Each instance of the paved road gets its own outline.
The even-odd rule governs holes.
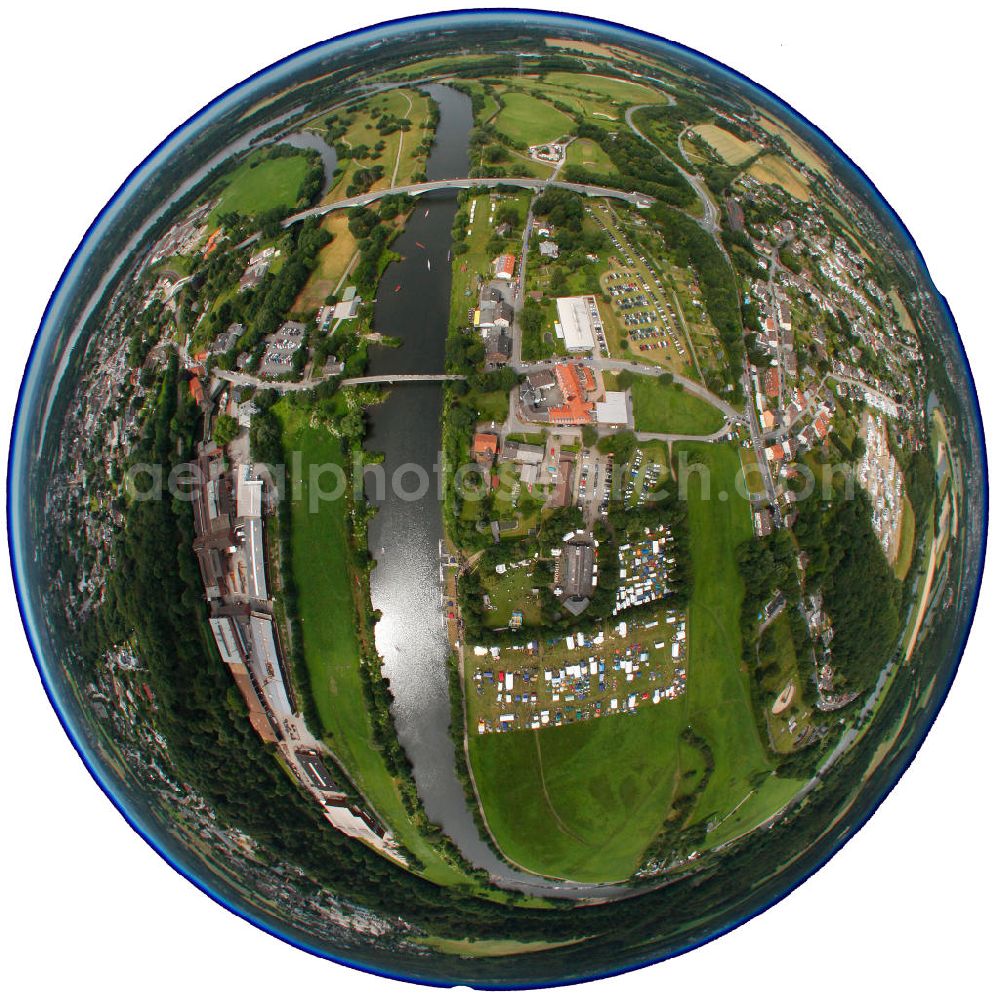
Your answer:
[[[725,438],[732,430],[731,422],[727,421],[719,430],[711,434],[702,435],[678,434],[651,432],[636,432],[636,437],[640,442],[661,441],[670,444],[677,442],[702,442],[707,443],[716,442]]]
[[[719,211],[700,175],[694,174],[687,171],[664,153],[660,147],[643,133],[634,123],[633,116],[635,112],[650,105],[636,105],[627,110],[625,116],[626,121],[632,131],[641,139],[652,147],[656,152],[682,175],[696,192],[702,204],[703,215],[699,223],[705,231],[710,233],[718,244],[719,222]]]
[[[516,369],[521,364],[522,336],[520,321],[524,300],[527,275],[528,249],[532,233],[533,213],[530,203],[522,236],[520,263],[520,269],[513,304],[514,318],[510,328],[512,341],[510,365]]]
[[[748,362],[744,358],[744,370],[742,378],[746,400],[745,416],[750,432],[756,458],[765,486],[768,502],[776,516],[777,514],[776,490],[770,466],[764,451],[764,444],[760,427],[758,421],[752,382],[749,371]]]
[[[679,374],[673,374],[673,381],[689,392],[716,407],[729,419],[741,417],[742,413],[699,382]],[[666,369],[653,365],[613,358],[603,358],[593,359],[587,358],[585,364],[603,371],[617,371],[624,370],[643,375],[656,376],[666,373]],[[525,374],[550,368],[555,362],[550,360],[545,362],[525,363],[511,366],[520,374]]]
[[[310,377],[297,382],[291,382],[269,381],[253,375],[216,368],[212,372],[213,376],[235,385],[249,386],[255,388],[271,389],[281,394],[309,390],[336,376],[326,376]]]
[[[895,399],[883,393],[864,382],[858,379],[847,376],[839,376],[832,373],[826,376],[836,382],[854,386],[863,390],[869,393],[874,397],[879,399],[885,404],[902,409]]]

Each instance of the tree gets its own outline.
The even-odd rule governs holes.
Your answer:
[[[592,447],[597,443],[598,435],[596,428],[591,425],[585,425],[582,430],[582,437],[583,443],[587,448]]]
[[[549,283],[549,291],[554,295],[559,296],[565,293],[567,289],[567,280],[565,271],[560,267],[556,266],[552,270]]]
[[[239,434],[239,426],[237,420],[228,414],[222,413],[216,419],[213,438],[218,446],[225,447]]]

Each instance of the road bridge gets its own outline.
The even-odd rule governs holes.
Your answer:
[[[333,211],[367,205],[394,195],[417,197],[437,190],[458,190],[480,187],[510,186],[540,192],[547,187],[558,187],[588,197],[606,197],[625,201],[636,207],[649,207],[655,199],[648,195],[590,184],[582,184],[545,178],[523,177],[469,177],[429,181],[372,191],[326,204],[322,204],[291,215],[283,223],[284,228],[306,219],[325,215]]]

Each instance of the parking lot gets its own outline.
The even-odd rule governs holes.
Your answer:
[[[629,344],[629,352],[649,355],[649,360],[670,365],[681,371],[690,360],[689,352],[679,331],[679,321],[671,304],[662,279],[644,253],[634,247],[613,223],[610,214],[605,211],[599,214],[588,207],[590,215],[605,231],[620,258],[609,261],[618,268],[604,275],[602,283],[623,328]]]

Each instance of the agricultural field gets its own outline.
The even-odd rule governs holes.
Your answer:
[[[784,140],[795,158],[807,167],[825,177],[830,178],[829,170],[822,158],[807,144],[788,128],[765,115],[761,115],[759,124],[766,131]]]
[[[724,419],[719,410],[704,400],[689,393],[678,384],[661,384],[658,378],[650,376],[636,376],[631,386],[636,429],[640,431],[675,434],[700,435],[710,434],[723,427]]]
[[[546,46],[582,52],[610,59],[616,58],[614,50],[605,45],[581,40],[547,37],[545,41]]]
[[[713,123],[694,125],[693,130],[711,146],[715,149],[726,163],[734,166],[744,162],[760,151],[761,147],[756,143],[744,141],[737,136]]]
[[[299,189],[309,169],[309,159],[305,154],[261,160],[251,157],[228,176],[219,203],[212,212],[208,224],[211,229],[222,215],[233,212],[246,216],[253,216],[277,208],[293,208],[296,203]]]
[[[427,865],[426,877],[445,885],[467,881],[465,876],[445,863],[427,846],[403,805],[399,788],[372,741],[372,727],[362,684],[358,640],[355,629],[354,590],[343,585],[353,572],[348,546],[348,514],[345,498],[320,503],[316,512],[309,511],[310,485],[305,479],[292,484],[291,527],[293,572],[298,594],[306,665],[312,684],[312,694],[333,752],[401,842]],[[294,451],[302,454],[301,468],[326,464],[345,465],[341,442],[322,426],[310,426],[309,413],[283,400],[274,409],[282,423],[284,451],[289,457]],[[288,468],[297,468],[289,459]]]
[[[755,162],[749,170],[749,174],[764,184],[774,184],[782,188],[792,197],[800,201],[810,201],[811,195],[805,177],[782,158],[775,154],[767,154]]]
[[[498,131],[516,143],[530,146],[557,139],[572,132],[573,121],[548,103],[527,94],[509,92],[502,95],[501,99],[503,106],[494,123]]]
[[[663,104],[666,99],[664,94],[648,86],[616,78],[592,74],[557,71],[546,74],[545,79],[546,85],[571,88],[611,100],[631,104]]]
[[[348,228],[347,212],[331,212],[323,218],[322,226],[333,236],[333,241],[321,249],[317,257],[317,264],[293,306],[293,313],[313,313],[323,305],[345,275],[357,249],[356,241]]]

